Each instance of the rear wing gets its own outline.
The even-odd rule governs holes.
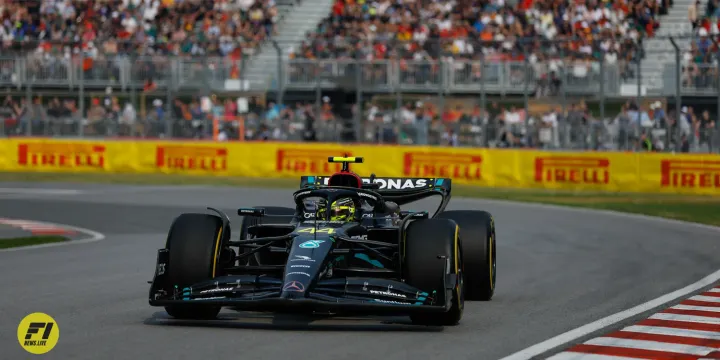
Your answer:
[[[407,178],[385,177],[361,177],[363,184],[363,188],[375,191],[379,194],[387,201],[392,201],[400,205],[406,204],[436,195],[441,195],[443,200],[437,212],[443,211],[450,199],[452,181],[448,178]],[[300,188],[320,186],[327,186],[330,176],[301,176]]]

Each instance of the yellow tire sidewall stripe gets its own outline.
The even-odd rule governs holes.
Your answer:
[[[222,227],[221,227],[218,232],[215,245],[213,261],[212,270],[212,275],[213,279],[216,275],[216,272],[217,260],[219,253],[219,245],[222,233]]]

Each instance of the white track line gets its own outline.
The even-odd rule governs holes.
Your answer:
[[[686,305],[681,304],[671,307],[671,309],[684,310],[694,310],[699,311],[716,312],[720,313],[720,307],[697,306],[693,305]]]
[[[633,358],[617,356],[605,355],[596,354],[580,353],[568,351],[566,352],[560,353],[549,358],[546,360],[637,360],[637,358]]]
[[[630,339],[624,339],[605,337],[597,337],[586,342],[583,344],[600,346],[619,347],[631,349],[658,351],[680,353],[695,355],[706,355],[716,350],[714,347],[710,347],[691,345],[669,343],[654,341]]]
[[[0,253],[5,252],[10,252],[30,250],[42,248],[88,243],[103,240],[107,237],[103,234],[89,229],[62,224],[37,221],[37,225],[52,226],[58,228],[62,228],[89,235],[88,238],[77,240],[70,240],[66,242],[42,244],[29,246],[9,248],[7,249],[0,249]]]
[[[706,317],[700,316],[679,314],[665,313],[656,313],[649,317],[649,319],[679,321],[698,323],[709,324],[713,324],[720,325],[720,318],[712,317]]]
[[[621,330],[624,332],[633,332],[650,334],[663,335],[697,338],[716,340],[720,340],[720,332],[699,330],[669,328],[654,326],[631,325]]]
[[[503,358],[500,360],[525,360],[539,355],[580,338],[634,316],[661,306],[674,300],[710,285],[720,280],[720,269],[702,279],[685,287],[629,309],[617,313],[559,335],[520,351]],[[716,302],[720,302],[720,298],[714,298]],[[692,300],[700,300],[693,296]],[[676,315],[674,314],[664,314],[667,315]]]
[[[706,296],[698,295],[690,298],[687,300],[695,300],[699,301],[716,303],[720,303],[720,297]]]
[[[709,292],[720,292],[720,288],[714,288],[709,290],[707,291]]]

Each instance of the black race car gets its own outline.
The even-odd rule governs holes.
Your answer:
[[[238,240],[231,240],[230,219],[219,210],[208,208],[218,214],[189,213],[178,216],[170,227],[165,248],[158,250],[156,271],[149,292],[150,306],[163,306],[171,317],[183,319],[215,319],[222,306],[246,311],[289,312],[320,312],[332,315],[409,315],[413,323],[425,325],[456,325],[461,319],[465,300],[490,300],[494,294],[496,274],[496,238],[493,217],[486,211],[445,211],[451,192],[451,180],[442,178],[362,178],[349,170],[349,163],[361,163],[363,158],[331,157],[328,161],[344,163],[341,171],[329,177],[302,176],[300,190],[293,193],[295,208],[263,206],[239,209],[237,214],[244,217]],[[424,211],[402,211],[400,206],[435,195],[442,197],[440,204],[433,216]]]

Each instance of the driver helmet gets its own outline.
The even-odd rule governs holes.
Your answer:
[[[355,205],[352,199],[348,198],[345,198],[334,201],[329,207],[330,215],[330,221],[351,221],[354,219],[355,211]],[[325,216],[324,209],[320,209],[318,213],[318,218],[324,218]]]

